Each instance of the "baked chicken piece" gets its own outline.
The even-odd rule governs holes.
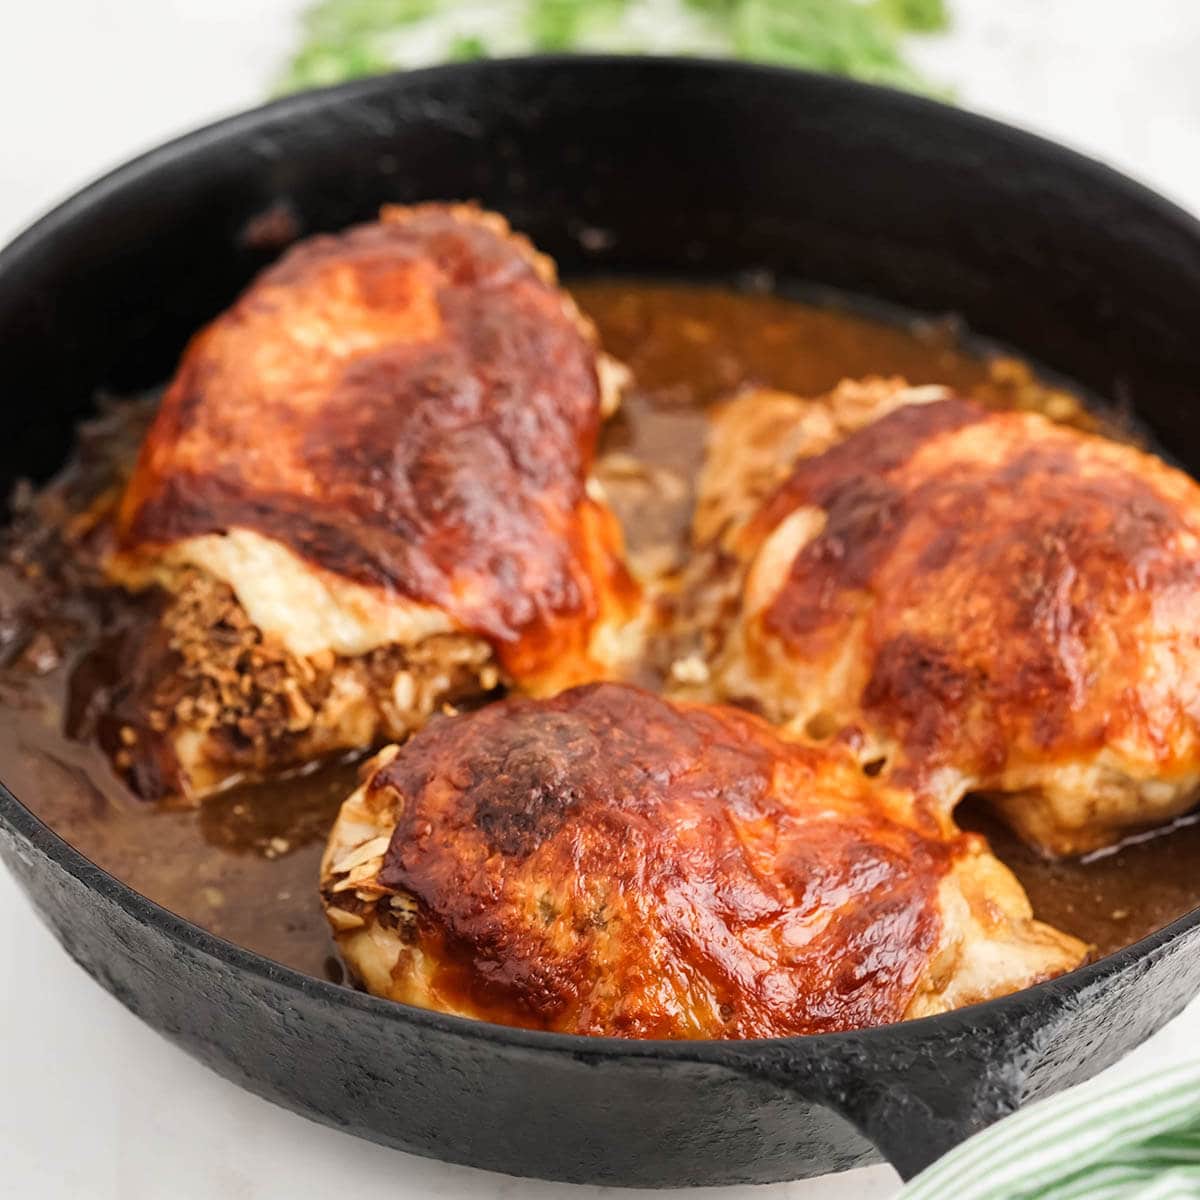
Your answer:
[[[1190,478],[1131,446],[1063,427],[1033,413],[991,412],[960,398],[899,407],[814,456],[801,458],[751,519],[726,529],[724,540],[739,564],[739,609],[715,662],[709,694],[752,704],[771,719],[817,739],[834,734],[857,745],[861,761],[884,762],[895,781],[938,797],[946,812],[968,791],[991,793],[1000,812],[1026,841],[1052,855],[1076,854],[1113,844],[1132,830],[1164,822],[1193,805],[1200,785],[1200,489]]]
[[[468,205],[385,207],[379,221],[294,246],[189,345],[152,426],[120,505],[109,575],[128,589],[160,584],[170,596],[157,626],[135,652],[121,701],[120,760],[142,794],[202,794],[240,775],[260,775],[337,750],[404,736],[445,703],[504,684],[538,694],[615,672],[636,652],[638,594],[622,562],[620,530],[588,478],[602,417],[615,408],[621,370],[599,351],[592,326],[556,284],[553,264],[497,217]]]
[[[931,1014],[1014,990],[1070,969],[1086,955],[1082,943],[1033,920],[1024,891],[978,836],[961,834],[907,791],[868,777],[844,748],[788,744],[754,716],[728,708],[673,703],[625,684],[594,684],[545,700],[512,698],[464,715],[436,720],[402,747],[387,747],[366,767],[362,785],[344,804],[323,857],[320,887],[330,924],[349,969],[373,994],[478,1019],[563,1032],[649,1038],[746,1038],[836,1031]]]

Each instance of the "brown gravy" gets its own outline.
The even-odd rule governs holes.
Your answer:
[[[5,782],[30,808],[91,860],[165,907],[238,944],[308,973],[342,979],[316,894],[317,867],[327,829],[356,776],[354,763],[333,764],[274,783],[236,788],[193,810],[155,810],[127,792],[92,739],[66,737],[64,727],[87,729],[86,715],[69,709],[70,696],[87,696],[85,673],[102,672],[104,633],[129,617],[129,603],[75,580],[52,543],[19,519],[7,562],[0,570],[0,764]],[[634,554],[664,569],[684,551],[694,478],[703,454],[707,407],[744,383],[765,384],[810,395],[825,391],[846,375],[901,374],[914,383],[945,382],[994,404],[1035,404],[1080,424],[1092,421],[1070,395],[1037,387],[1016,363],[998,365],[966,349],[953,322],[894,324],[838,309],[730,289],[603,280],[577,285],[574,295],[597,322],[605,346],[633,369],[636,385],[604,436],[602,473]],[[1089,862],[1046,863],[969,805],[964,823],[984,831],[1024,884],[1040,917],[1111,951],[1152,931],[1200,904],[1200,823],[1186,819],[1171,830]],[[120,477],[148,417],[144,401],[94,423],[77,458],[48,496],[68,517]]]

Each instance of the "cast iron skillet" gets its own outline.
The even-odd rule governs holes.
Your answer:
[[[693,61],[600,59],[501,61],[387,77],[286,100],[177,140],[92,185],[29,230],[0,256],[0,388],[9,407],[0,459],[3,480],[47,474],[62,461],[98,387],[126,393],[167,378],[188,335],[219,310],[272,254],[245,236],[249,219],[283,201],[306,234],[369,217],[382,201],[475,197],[507,214],[571,273],[597,269],[711,277],[760,268],[932,311],[960,312],[971,325],[1131,408],[1172,455],[1200,470],[1193,399],[1200,374],[1200,224],[1113,172],[1048,143],[932,102],[839,80],[764,68]],[[404,1150],[517,1174],[628,1185],[715,1184],[811,1176],[887,1157],[905,1177],[1015,1106],[1091,1075],[1145,1039],[1200,989],[1199,912],[1115,955],[1023,993],[947,1015],[854,1033],[751,1042],[637,1042],[543,1034],[481,1024],[396,1005],[298,974],[205,933],[142,898],[80,857],[7,792],[0,791],[0,852],[70,955],[143,1019],[238,1084],[320,1121]]]

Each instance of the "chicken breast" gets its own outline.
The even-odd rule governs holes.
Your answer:
[[[341,810],[322,862],[322,895],[334,934],[352,973],[377,995],[458,1015],[554,1031],[647,1038],[746,1038],[837,1031],[921,1016],[1005,993],[1070,969],[1086,956],[1082,943],[1033,920],[1024,892],[977,835],[963,835],[909,792],[867,777],[845,748],[789,745],[760,720],[733,709],[673,703],[628,685],[597,683],[545,700],[511,698],[470,714],[435,721],[405,745],[381,751]]]
[[[299,243],[189,345],[143,448],[119,510],[110,575],[129,589],[161,584],[171,596],[158,627],[136,652],[123,698],[122,763],[142,789],[202,794],[241,773],[266,773],[333,750],[404,735],[444,702],[505,683],[538,694],[615,672],[636,652],[639,598],[623,563],[619,528],[589,478],[600,422],[616,405],[620,370],[598,351],[593,329],[556,285],[553,265],[496,216],[465,205],[386,208],[378,222]]]
[[[821,739],[836,734],[901,784],[935,795],[947,813],[968,790],[992,793],[1002,814],[1027,841],[1049,854],[1075,854],[1112,844],[1131,831],[1166,821],[1195,803],[1200,777],[1200,489],[1190,478],[1131,446],[1059,426],[1034,413],[990,412],[962,399],[901,406],[817,455],[800,460],[752,518],[726,535],[737,561],[739,606],[713,668],[713,694],[751,704],[795,733]]]

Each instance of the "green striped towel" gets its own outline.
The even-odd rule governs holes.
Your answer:
[[[912,1180],[897,1200],[1182,1200],[1200,1197],[1200,1062],[1130,1080],[1101,1078],[1072,1088],[1055,1098],[1037,1102],[968,1140]]]

